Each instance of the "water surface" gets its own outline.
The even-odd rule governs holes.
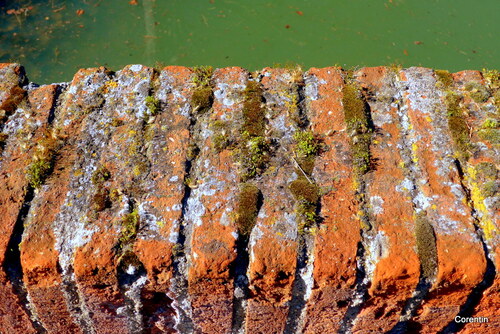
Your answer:
[[[456,71],[465,69],[500,68],[499,18],[500,0],[467,1],[463,0],[315,0],[251,0],[86,0],[0,1],[0,62],[16,61],[24,64],[31,80],[40,83],[69,81],[78,68],[103,65],[116,70],[127,64],[140,63],[152,66],[173,65],[212,65],[218,67],[238,65],[253,70],[276,64],[298,63],[306,68],[339,65],[347,67],[386,65],[396,63],[405,66],[419,65]]]

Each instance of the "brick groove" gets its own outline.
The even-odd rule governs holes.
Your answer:
[[[214,99],[204,108],[194,105],[193,94],[197,88],[196,69],[170,66],[160,70],[132,64],[113,74],[104,68],[79,70],[71,83],[38,87],[27,84],[23,68],[16,64],[0,64],[0,212],[2,217],[0,243],[0,333],[326,333],[421,332],[497,333],[500,327],[499,225],[500,209],[500,78],[493,72],[465,71],[448,75],[444,86],[441,74],[425,68],[398,69],[385,67],[361,68],[349,78],[363,91],[373,125],[369,154],[373,163],[370,172],[356,176],[354,145],[356,134],[348,133],[342,101],[346,72],[337,67],[313,68],[304,73],[296,69],[267,69],[251,74],[238,67],[215,70],[209,79]],[[293,159],[295,131],[310,130],[322,145],[309,178],[320,188],[317,227],[299,230],[300,216],[289,185],[300,176]],[[262,86],[263,137],[270,146],[266,167],[246,180],[242,177],[241,130],[249,77]],[[262,193],[255,224],[247,237],[237,227],[238,197],[243,181],[251,183]],[[460,97],[457,103],[467,127],[468,154],[464,153],[449,119],[448,99],[452,93]],[[28,168],[47,150],[55,163],[36,189],[29,182]],[[489,323],[455,324],[456,316],[489,317]]]

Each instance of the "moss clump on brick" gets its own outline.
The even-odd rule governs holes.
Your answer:
[[[238,207],[236,213],[236,225],[238,229],[240,235],[249,236],[255,224],[258,213],[259,208],[259,204],[262,195],[258,187],[253,184],[249,183],[243,183],[240,187],[240,192],[238,196]]]
[[[47,130],[43,134],[41,139],[39,139],[33,153],[32,163],[27,168],[26,172],[29,183],[34,188],[40,188],[52,171],[55,163],[56,156],[56,152],[61,144],[59,139],[53,131]]]
[[[452,86],[454,82],[452,74],[450,73],[446,70],[435,70],[434,72],[436,76],[437,80],[436,87],[439,88],[448,88]]]
[[[261,136],[250,136],[247,132],[242,135],[241,159],[240,158],[243,171],[241,177],[242,181],[244,182],[251,178],[261,174],[265,169],[269,161],[269,144],[266,138]]]
[[[433,278],[436,272],[437,264],[437,257],[436,240],[433,228],[425,215],[421,213],[416,216],[415,223],[416,223],[415,228],[417,251],[420,260],[421,272],[421,276],[426,279],[429,280]]]
[[[483,140],[488,141],[492,144],[500,144],[500,129],[483,129],[478,132],[478,136]]]
[[[470,140],[470,136],[469,129],[467,125],[464,113],[460,107],[460,103],[462,99],[462,96],[452,91],[447,91],[444,98],[447,111],[448,125],[459,160],[463,163],[469,159],[471,153],[474,149],[474,147]]]
[[[91,177],[91,181],[95,186],[101,185],[111,177],[111,174],[109,170],[104,166],[100,166],[100,167],[96,169],[93,173]]]
[[[260,83],[253,81],[248,81],[247,86],[244,92],[244,98],[243,109],[242,113],[243,117],[243,121],[242,132],[244,132],[251,136],[263,136],[265,129],[265,112],[262,106],[262,89]]]
[[[31,186],[36,189],[41,187],[48,176],[52,170],[53,166],[53,159],[43,158],[33,162],[28,166],[27,170],[27,174],[28,180]]]
[[[317,210],[320,198],[320,188],[315,184],[310,182],[306,177],[302,175],[290,183],[289,188],[297,203],[297,212],[299,216],[299,232],[303,233],[305,229],[313,227],[318,221]]]
[[[135,210],[127,214],[122,218],[121,223],[122,228],[121,229],[121,234],[119,238],[119,244],[120,248],[122,248],[135,238],[137,234],[139,226],[140,218],[138,211]]]
[[[294,138],[296,142],[297,152],[300,157],[309,157],[314,156],[318,154],[320,150],[320,144],[318,139],[314,135],[311,131],[298,131],[294,133]]]
[[[487,101],[491,95],[487,88],[479,83],[475,82],[468,82],[465,86],[464,88],[468,91],[469,91],[470,97],[477,103],[483,103]]]
[[[148,107],[148,112],[149,116],[154,116],[158,114],[161,111],[160,102],[158,99],[153,96],[148,96],[145,98],[145,102],[147,109]]]
[[[490,119],[486,119],[481,126],[481,128],[486,129],[491,129],[498,128],[500,127],[500,123],[498,120],[489,118]]]
[[[234,143],[230,136],[230,129],[227,122],[221,121],[216,121],[211,125],[212,131],[213,129],[214,134],[212,138],[212,144],[217,153],[219,153],[225,149],[232,148],[234,145]]]
[[[212,106],[213,100],[213,90],[210,84],[211,77],[213,73],[213,68],[209,66],[202,66],[200,67],[196,67],[193,69],[195,74],[193,78],[193,82],[195,86],[192,97],[192,105],[195,111],[199,113],[203,113],[207,111]]]
[[[347,82],[344,86],[342,101],[344,109],[344,114],[348,132],[350,136],[351,144],[351,148],[353,156],[353,165],[355,173],[358,178],[370,170],[371,165],[370,144],[371,146],[372,131],[369,120],[369,111],[360,91],[356,84]]]

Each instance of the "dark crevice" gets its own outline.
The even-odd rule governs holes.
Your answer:
[[[289,308],[284,333],[301,333],[304,320],[304,313],[307,302],[306,294],[308,289],[307,283],[302,276],[307,270],[307,266],[312,264],[311,256],[314,246],[314,239],[308,227],[310,225],[317,225],[321,222],[320,215],[321,210],[320,205],[321,201],[318,194],[318,198],[312,203],[308,203],[313,207],[308,209],[312,211],[312,217],[297,217],[301,220],[305,219],[312,220],[315,222],[298,223],[298,240],[296,266],[292,288],[292,297],[289,304]],[[309,128],[310,122],[307,116],[305,93],[305,83],[302,79],[300,82],[296,82],[296,93],[298,97],[297,104],[297,112],[298,116],[297,125],[302,133]],[[299,164],[300,170],[295,171],[300,175],[307,178],[309,182],[315,182],[312,179],[312,168],[307,168],[306,172]],[[299,206],[304,199],[296,196],[299,193],[292,192]],[[314,163],[315,155],[319,154],[319,148],[316,153],[306,158]],[[314,191],[318,191],[316,183],[311,187]],[[310,145],[320,145],[314,140]]]
[[[459,175],[461,186],[465,194],[467,203],[471,211],[474,222],[474,229],[481,243],[486,261],[486,270],[480,283],[474,287],[464,304],[460,308],[457,316],[464,318],[472,316],[476,307],[480,302],[484,292],[493,285],[496,275],[496,269],[494,264],[490,257],[490,253],[487,245],[484,239],[483,233],[480,227],[480,219],[479,219],[472,200],[470,191],[465,183],[463,170],[459,159],[454,159],[455,166]],[[465,323],[459,323],[454,321],[453,318],[440,333],[445,334],[456,333],[465,327]]]
[[[249,284],[247,273],[250,261],[248,248],[249,240],[249,233],[247,234],[238,233],[238,237],[236,243],[236,258],[232,264],[230,270],[230,274],[234,279],[233,315],[232,316],[232,333],[234,334],[241,333],[245,326],[246,310],[246,302],[250,295]],[[261,192],[259,192],[256,207],[257,216],[263,204],[263,197]]]
[[[400,319],[396,325],[386,333],[395,334],[413,332],[419,332],[421,325],[412,320],[428,294],[436,278],[437,272],[437,250],[435,233],[433,228],[423,212],[417,213],[421,209],[413,202],[413,210],[417,216],[415,224],[415,234],[417,245],[417,252],[420,263],[420,275],[419,280],[411,297],[405,301],[405,305],[400,315]],[[408,130],[401,130],[401,154],[407,169],[405,176],[410,179],[414,189],[409,189],[412,198],[415,198],[419,192],[415,176],[415,163],[412,159],[410,149],[411,145],[408,140],[409,135]],[[396,103],[398,109],[397,113],[399,117],[398,124],[403,124],[403,117],[400,102]],[[399,90],[407,89],[407,87],[399,87]],[[423,233],[418,233],[419,228]]]
[[[143,333],[144,329],[143,311],[137,309],[137,305],[140,304],[141,294],[141,290],[146,280],[147,273],[143,265],[138,258],[136,254],[129,250],[128,249],[120,258],[117,268],[117,277],[119,287],[125,302],[125,310],[124,312],[127,318],[129,329],[129,333],[136,334]]]
[[[91,334],[95,333],[93,328],[93,324],[88,311],[83,303],[83,298],[79,295],[78,288],[72,278],[74,275],[74,268],[70,265],[63,271],[64,275],[62,277],[63,293],[67,302],[68,310],[77,324],[84,334]]]
[[[49,126],[52,125],[53,122],[55,118],[57,108],[58,108],[60,102],[59,99],[62,94],[63,94],[67,87],[67,85],[59,84],[58,83],[54,97],[54,103],[53,103],[49,112],[48,118],[48,122]]]
[[[360,241],[358,244],[356,257],[357,261],[355,285],[355,291],[352,299],[341,322],[339,333],[350,333],[352,327],[356,319],[363,308],[366,301],[369,297],[368,290],[371,284],[371,279],[367,269],[366,256],[368,251],[366,248],[367,240],[373,232],[372,219],[368,211],[369,205],[366,200],[367,186],[365,178],[365,174],[371,171],[375,168],[376,164],[370,152],[370,147],[372,144],[372,138],[376,130],[373,121],[370,107],[367,101],[369,97],[369,92],[360,88],[358,83],[352,79],[347,79],[343,91],[343,102],[345,118],[350,138],[351,136],[350,144],[353,157],[353,165],[354,177],[358,185],[356,191],[356,197],[361,214],[358,218],[361,226],[360,233]]]
[[[356,271],[355,288],[355,292],[352,300],[347,309],[341,322],[340,328],[338,332],[339,334],[349,333],[355,320],[359,314],[362,309],[363,305],[366,300],[368,296],[368,290],[369,284],[364,263],[366,251],[362,242],[358,242],[356,257],[358,259],[358,263]]]
[[[298,239],[297,259],[295,276],[292,288],[292,297],[290,301],[288,314],[284,333],[297,333],[302,319],[302,314],[307,302],[305,296],[307,289],[307,285],[301,275],[301,274],[306,268],[309,258],[308,249],[310,245],[307,239],[310,235],[299,234]]]
[[[181,202],[181,209],[182,217],[179,226],[178,238],[177,238],[175,251],[173,255],[173,288],[176,295],[176,302],[180,305],[185,304],[185,301],[189,300],[188,291],[188,284],[186,275],[187,265],[187,261],[185,252],[186,234],[187,233],[184,218],[187,212],[188,201],[191,195],[191,190],[190,186],[186,184],[191,174],[192,164],[192,160],[187,160],[185,163],[184,195]],[[194,325],[190,314],[180,306],[175,309],[178,313],[178,323],[176,329],[182,333],[192,333],[194,330]]]
[[[196,136],[195,138],[196,128],[200,115],[196,115],[198,111],[197,107],[192,108],[190,114],[190,123],[188,127],[190,143],[188,149],[187,158],[184,164],[184,193],[181,202],[181,218],[179,224],[178,235],[172,256],[173,270],[172,289],[175,296],[175,308],[178,313],[177,316],[178,320],[175,328],[182,333],[193,333],[195,329],[194,323],[192,317],[192,310],[184,307],[191,304],[189,302],[187,270],[188,263],[186,253],[186,244],[189,232],[185,219],[188,213],[188,202],[192,193],[191,184],[193,176],[193,166],[200,153],[200,150],[196,143]],[[209,99],[209,104],[204,106],[207,109],[212,109],[213,99]]]
[[[6,251],[3,267],[8,279],[12,285],[14,292],[17,296],[20,304],[28,316],[33,326],[38,333],[45,333],[47,332],[40,321],[38,320],[28,299],[28,295],[23,280],[23,272],[21,262],[20,245],[24,231],[24,222],[28,214],[35,193],[33,188],[29,186],[25,196],[14,226]]]

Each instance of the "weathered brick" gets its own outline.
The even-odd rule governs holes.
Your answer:
[[[173,265],[172,261],[179,237],[180,227],[183,217],[182,207],[185,191],[186,166],[188,162],[188,152],[190,140],[189,128],[190,124],[190,97],[192,93],[192,70],[188,68],[171,66],[165,68],[161,71],[155,96],[162,105],[162,110],[148,127],[145,136],[146,154],[151,164],[151,169],[144,182],[145,193],[139,198],[141,209],[140,213],[141,219],[145,221],[143,231],[138,237],[134,245],[134,250],[147,271],[148,281],[143,290],[142,300],[144,311],[145,330],[152,333],[173,332],[178,316],[172,304],[175,297],[172,289]]]
[[[45,185],[40,188],[32,202],[30,212],[26,220],[26,228],[21,249],[21,257],[26,287],[30,295],[31,300],[45,328],[51,333],[70,332],[78,332],[80,328],[86,329],[89,325],[84,323],[79,316],[81,311],[77,310],[79,301],[73,299],[76,297],[70,294],[67,285],[71,279],[66,262],[61,267],[60,256],[60,249],[57,244],[57,232],[59,215],[64,211],[65,201],[71,189],[72,168],[78,158],[76,147],[85,130],[86,112],[75,113],[79,109],[101,104],[100,93],[108,77],[104,68],[80,70],[75,76],[65,93],[61,95],[61,106],[56,111],[53,129],[48,129],[44,134],[44,138],[39,143],[47,149],[53,150],[60,146],[54,165],[54,172],[47,180]]]
[[[142,331],[142,314],[134,307],[140,303],[140,297],[136,296],[134,291],[140,290],[146,282],[146,277],[141,274],[141,264],[134,261],[133,244],[143,222],[140,212],[141,208],[137,198],[143,193],[142,184],[151,165],[144,155],[143,127],[149,116],[146,98],[150,92],[154,69],[132,64],[116,74],[116,80],[106,83],[105,102],[102,108],[93,112],[94,120],[94,128],[88,129],[88,137],[83,139],[80,143],[89,145],[88,141],[94,140],[95,152],[86,152],[82,157],[80,182],[86,185],[87,189],[74,189],[72,193],[71,204],[82,206],[83,212],[77,217],[91,233],[90,240],[82,245],[74,245],[74,268],[77,285],[87,307],[96,332],[103,333],[125,332],[129,330]],[[134,276],[133,282],[127,282],[127,275]],[[109,200],[102,198],[107,196],[109,190]],[[120,274],[126,276],[120,280]]]
[[[49,86],[30,92],[30,100],[18,100],[12,108],[17,108],[15,112],[4,125],[2,133],[7,136],[6,146],[0,162],[0,213],[2,217],[2,224],[0,224],[0,263],[2,267],[0,274],[0,331],[11,332],[24,332],[31,333],[37,330],[31,322],[28,314],[32,313],[22,292],[22,272],[19,266],[19,254],[17,249],[22,229],[24,216],[23,207],[29,204],[29,181],[26,175],[26,169],[29,165],[35,148],[35,143],[42,136],[47,124],[49,113],[53,103],[54,86]],[[0,92],[4,92],[2,88],[10,86],[16,87],[20,79],[20,67],[16,65],[12,66],[0,66],[0,83]],[[36,101],[36,99],[44,96],[49,100]],[[2,97],[12,98],[7,95],[2,94]],[[3,70],[8,70],[5,74]]]
[[[21,86],[26,80],[24,68],[18,64],[0,63],[0,130],[9,116],[14,112],[18,104],[24,99],[26,92]]]
[[[200,126],[199,154],[193,167],[196,185],[188,201],[186,222],[191,225],[190,265],[188,274],[189,292],[193,309],[193,321],[201,333],[217,332],[230,334],[232,321],[233,280],[230,276],[231,263],[236,259],[236,241],[238,234],[234,218],[239,180],[236,156],[227,148],[221,148],[219,153],[215,146],[216,139],[224,128],[233,133],[238,131],[238,122],[241,122],[241,115],[243,100],[243,94],[248,76],[247,72],[240,67],[217,69],[213,74],[214,98],[213,106],[206,117],[199,116]]]
[[[474,206],[478,221],[483,234],[483,239],[488,248],[491,263],[496,269],[496,274],[493,278],[493,283],[483,293],[482,297],[471,316],[488,318],[489,322],[485,323],[471,323],[464,326],[463,333],[497,333],[500,329],[500,315],[498,311],[500,307],[500,227],[500,172],[498,168],[500,161],[500,145],[493,142],[483,135],[484,132],[500,128],[493,123],[500,122],[498,107],[494,105],[491,98],[483,102],[476,102],[471,96],[471,91],[467,84],[472,82],[490,90],[498,89],[498,82],[493,82],[489,85],[479,71],[463,71],[454,74],[453,77],[457,86],[457,92],[463,96],[463,107],[466,111],[465,121],[470,131],[468,135],[472,144],[471,155],[463,167],[465,183],[469,190],[471,202]]]
[[[289,188],[290,182],[297,178],[294,165],[290,158],[292,152],[293,134],[297,129],[296,121],[292,117],[298,98],[291,85],[299,74],[289,70],[266,68],[261,72],[263,76],[261,80],[267,111],[269,136],[277,141],[279,145],[269,163],[271,167],[267,170],[259,181],[262,186],[263,203],[250,237],[249,249],[250,253],[250,262],[248,272],[251,296],[248,302],[246,322],[247,328],[253,333],[282,333],[285,327],[288,310],[287,305],[291,298],[291,291],[296,269],[297,247],[297,216],[294,210],[294,200]]]
[[[355,188],[349,137],[347,133],[342,103],[342,89],[344,84],[340,68],[329,67],[320,69],[310,69],[306,76],[306,95],[312,132],[323,140],[326,150],[316,158],[313,177],[324,194],[321,199],[321,208],[320,215],[323,219],[315,237],[314,264],[314,286],[307,304],[307,312],[304,333],[332,332],[338,331],[346,310],[355,292],[357,246],[360,241],[360,225],[356,215],[359,209],[359,204],[355,198]]]
[[[400,72],[403,87],[404,107],[402,111],[408,116],[409,124],[401,124],[408,127],[413,160],[417,170],[416,177],[416,185],[421,191],[420,196],[414,199],[422,213],[424,212],[432,225],[436,237],[437,259],[437,276],[433,286],[413,321],[421,325],[423,332],[437,332],[453,319],[475,286],[481,281],[485,271],[485,259],[481,244],[474,230],[474,223],[470,209],[467,205],[465,194],[460,183],[460,177],[455,165],[452,146],[445,112],[435,88],[436,82],[432,70],[421,68],[410,68]]]
[[[355,74],[361,86],[371,98],[368,99],[375,132],[370,149],[372,160],[374,164],[373,170],[365,177],[368,211],[371,218],[372,229],[367,232],[368,246],[366,257],[371,281],[368,298],[356,320],[352,331],[358,333],[367,333],[371,331],[386,332],[396,325],[407,299],[411,297],[419,280],[420,272],[420,263],[416,250],[414,210],[410,190],[403,187],[408,176],[404,169],[404,162],[400,152],[404,147],[396,105],[392,105],[391,101],[396,98],[395,74],[385,67],[362,68]]]

